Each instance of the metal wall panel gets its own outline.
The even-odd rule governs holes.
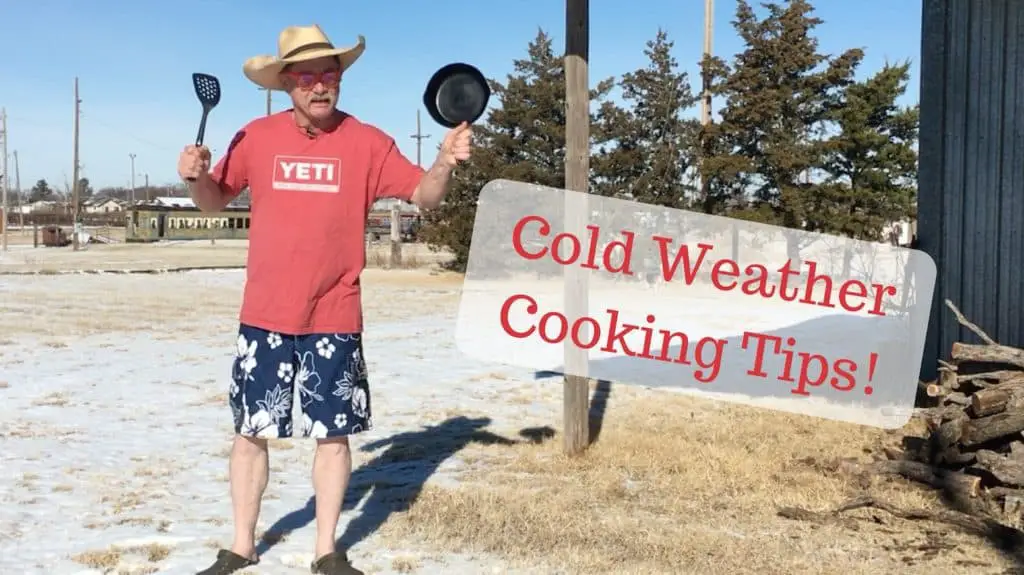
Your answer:
[[[922,380],[935,378],[937,360],[947,358],[954,341],[978,342],[976,337],[960,327],[943,302],[949,298],[964,314],[1001,343],[1024,347],[1024,132],[1024,0],[923,0],[921,71],[921,123],[919,181],[919,247],[933,257],[939,271],[922,368]]]

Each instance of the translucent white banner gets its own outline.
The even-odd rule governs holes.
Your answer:
[[[641,385],[686,388],[725,400],[886,428],[902,427],[912,413],[936,273],[935,264],[927,254],[915,250],[497,179],[485,186],[480,195],[457,327],[457,346],[469,356],[533,369]]]

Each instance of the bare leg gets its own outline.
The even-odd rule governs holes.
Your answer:
[[[336,531],[345,495],[352,469],[351,453],[347,436],[322,439],[318,439],[314,460],[312,477],[315,496],[315,508],[317,532],[315,555],[316,559],[335,551],[335,541]]]
[[[263,439],[246,437],[236,435],[232,449],[230,460],[230,480],[235,528],[234,541],[230,551],[242,556],[255,560],[255,532],[263,494],[268,484],[269,472],[269,458],[267,441]]]

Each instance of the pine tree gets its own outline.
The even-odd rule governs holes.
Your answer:
[[[820,54],[812,31],[823,21],[812,15],[814,8],[805,0],[790,0],[782,4],[770,3],[762,4],[768,14],[760,20],[748,2],[740,0],[733,25],[745,46],[730,66],[719,59],[707,65],[714,74],[714,92],[725,99],[720,121],[708,130],[710,152],[702,169],[717,189],[703,199],[707,205],[728,203],[727,210],[734,216],[759,220],[793,229],[815,229],[816,221],[809,221],[821,186],[811,180],[812,171],[821,164],[822,148],[818,137],[830,112],[837,104],[841,90],[851,83],[854,69],[864,55],[860,50],[848,50],[837,57]],[[798,246],[791,245],[791,256],[797,257]]]
[[[671,53],[674,43],[669,40],[667,33],[659,29],[655,38],[647,42],[644,52],[649,61],[647,66],[624,75],[619,84],[623,99],[629,107],[624,109],[608,106],[601,111],[609,134],[614,141],[600,150],[593,159],[595,169],[602,175],[595,191],[603,195],[623,197],[646,203],[679,208],[687,207],[687,193],[693,190],[685,178],[694,161],[694,145],[699,123],[683,115],[698,102],[691,89],[687,72],[678,70],[678,63]]]
[[[909,62],[897,65],[887,65],[871,77],[851,85],[844,90],[841,105],[830,111],[830,120],[835,123],[839,133],[824,143],[826,153],[824,167],[828,174],[828,185],[822,190],[815,213],[825,221],[818,225],[831,232],[865,240],[882,241],[887,224],[914,216],[916,199],[917,155],[915,147],[918,135],[919,106],[902,107],[896,101],[905,94],[909,80]]]

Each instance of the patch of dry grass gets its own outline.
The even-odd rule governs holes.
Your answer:
[[[170,273],[154,275],[8,276],[0,276],[0,289],[4,290],[6,306],[0,317],[0,332],[7,338],[30,336],[46,337],[48,345],[58,347],[68,345],[72,337],[117,332],[148,332],[158,336],[180,338],[195,334],[223,333],[228,337],[235,330],[243,285],[212,275]],[[423,269],[397,270],[367,269],[362,276],[364,313],[367,322],[407,317],[456,305],[462,279],[462,275]]]
[[[71,557],[72,560],[90,568],[106,572],[113,570],[120,564],[122,554],[118,549],[111,548],[102,550],[91,550],[76,554]]]
[[[28,226],[21,228],[12,225],[8,234],[8,242],[9,246],[29,246],[33,245],[34,239],[33,240],[34,232],[32,226]],[[126,229],[122,226],[85,226],[84,228],[87,233],[106,237],[116,241],[124,241]],[[41,230],[40,232],[39,241],[42,241]],[[70,230],[70,226],[63,226],[67,229]]]
[[[7,272],[17,272],[54,273],[85,270],[104,270],[111,271],[180,268],[221,267],[236,267],[245,265],[249,242],[224,240],[212,245],[207,241],[181,242],[154,244],[125,243],[117,244],[89,244],[76,252],[71,246],[61,247],[18,248],[4,255],[4,261],[0,271]]]
[[[391,569],[398,573],[411,573],[417,570],[421,563],[414,557],[402,556],[400,557],[395,557],[391,563]]]
[[[167,558],[172,550],[170,546],[155,544],[128,547],[122,546],[114,546],[101,550],[90,550],[71,556],[72,560],[88,567],[106,573],[112,573],[120,567],[123,560],[132,556],[138,556],[148,563],[158,563]],[[121,571],[135,574],[144,573],[156,573],[159,569],[154,566],[137,567],[129,571]]]
[[[779,505],[828,509],[863,491],[848,478],[829,473],[821,463],[838,457],[856,457],[876,450],[889,434],[880,430],[675,395],[668,392],[620,393],[616,387],[598,442],[582,457],[571,458],[561,455],[561,436],[539,445],[524,443],[514,447],[473,447],[469,454],[475,463],[459,488],[428,487],[406,512],[395,516],[385,527],[385,534],[397,541],[414,537],[449,550],[492,552],[528,566],[544,559],[548,568],[573,573],[686,573],[717,574],[758,573],[903,573],[962,572],[967,565],[980,574],[979,566],[991,566],[996,574],[1006,567],[1003,559],[983,542],[939,526],[897,520],[869,510],[851,514],[875,518],[854,531],[838,526],[818,526],[778,518]],[[935,495],[901,480],[884,480],[870,487],[872,493],[897,505],[915,508],[938,507]],[[933,554],[935,536],[949,544]]]
[[[246,265],[248,240],[218,240],[214,243],[204,240],[146,243],[88,244],[77,252],[71,247],[20,247],[4,254],[0,262],[0,272],[33,273],[51,274],[71,271],[92,270],[114,271],[183,268],[238,267]],[[424,244],[402,244],[402,269],[430,267],[448,260],[451,255],[446,251],[434,252]],[[390,267],[390,244],[380,243],[366,247],[366,267]]]

